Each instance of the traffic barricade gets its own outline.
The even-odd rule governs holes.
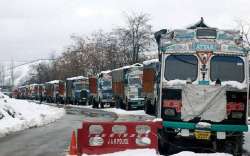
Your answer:
[[[124,150],[131,149],[151,148],[156,149],[158,148],[158,143],[157,132],[159,128],[162,128],[162,123],[159,121],[156,122],[152,121],[145,121],[141,122],[83,122],[82,128],[77,130],[77,147],[79,155],[83,154],[83,153],[91,155],[94,154],[96,155],[101,154],[111,153]]]

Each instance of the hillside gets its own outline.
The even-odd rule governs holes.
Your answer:
[[[14,85],[16,86],[21,85],[31,77],[34,73],[33,67],[41,63],[48,63],[51,61],[49,60],[37,60],[33,61],[24,63],[15,63],[14,61]],[[5,84],[10,84],[11,80],[11,72],[10,68],[7,68],[5,74],[6,72],[5,80]]]

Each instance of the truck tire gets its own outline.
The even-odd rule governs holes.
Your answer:
[[[154,115],[155,113],[155,108],[152,106],[151,101],[152,100],[147,100],[144,107],[145,113],[150,115]]]
[[[165,129],[160,129],[158,132],[158,150],[160,155],[168,155],[171,148],[171,143],[174,137],[174,134],[165,132]]]
[[[244,136],[244,134],[242,133],[233,133],[232,136],[229,136],[225,139],[227,140],[217,140],[216,143],[217,148],[217,152],[222,152],[231,154],[235,156],[242,156],[243,152]]]
[[[103,110],[104,106],[104,103],[102,102],[100,102],[101,107]]]
[[[125,105],[126,106],[124,106],[127,111],[131,109],[130,105],[126,96]]]

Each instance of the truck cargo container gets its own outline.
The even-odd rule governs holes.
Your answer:
[[[158,99],[159,91],[159,82],[160,66],[159,59],[151,59],[153,60],[148,60],[143,62],[143,86],[143,96],[145,99],[144,105],[144,109],[146,113],[151,115],[155,115],[156,109],[156,104]]]

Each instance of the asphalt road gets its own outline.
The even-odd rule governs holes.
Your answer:
[[[69,144],[72,131],[74,129],[80,128],[83,120],[102,120],[111,121],[117,119],[117,115],[113,113],[106,112],[98,110],[94,110],[83,108],[67,108],[67,113],[64,117],[59,120],[55,122],[42,127],[35,128],[29,129],[19,132],[17,132],[6,137],[0,138],[0,156],[65,156]]]

